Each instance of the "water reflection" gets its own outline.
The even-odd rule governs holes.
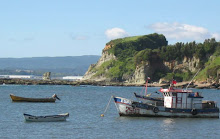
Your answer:
[[[175,123],[174,119],[168,118],[163,120],[164,126],[168,126],[173,124],[174,123]]]
[[[159,134],[161,135],[158,135],[164,138],[171,138],[173,134],[175,131],[175,126],[176,124],[175,119],[169,118],[164,118],[162,119],[161,120],[160,125],[160,129],[161,129]]]
[[[165,131],[173,131],[175,122],[175,120],[171,118],[165,118],[167,119],[163,119],[160,126],[161,126],[161,130],[162,129]]]

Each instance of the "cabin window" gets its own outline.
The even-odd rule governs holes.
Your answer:
[[[173,91],[172,96],[177,96],[177,94],[178,93],[174,92]]]
[[[167,96],[172,96],[172,93],[168,92],[166,92],[165,91],[164,96],[169,97]]]
[[[172,96],[172,94],[173,93],[169,92],[169,96]]]
[[[165,92],[164,95],[167,96],[167,92]]]

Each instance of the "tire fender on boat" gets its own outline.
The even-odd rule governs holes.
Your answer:
[[[154,107],[153,110],[154,113],[158,113],[159,112],[159,108],[158,107]]]
[[[196,115],[198,113],[196,109],[194,107],[191,111],[192,115]]]

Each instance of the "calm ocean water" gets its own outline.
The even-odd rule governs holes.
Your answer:
[[[220,138],[220,119],[182,118],[149,118],[145,117],[141,118],[127,117],[121,117],[119,116],[112,100],[108,109],[104,117],[99,117],[104,111],[109,100],[112,95],[135,99],[133,98],[133,92],[141,93],[142,87],[117,87],[81,86],[77,87],[69,86],[35,86],[13,85],[0,86],[0,123],[0,138],[11,138],[16,139],[20,138],[24,139],[35,138],[47,139],[52,138],[82,139],[87,138],[97,139],[116,138],[143,139],[159,138],[166,139],[183,139]],[[66,122],[25,122],[24,120],[23,113],[26,113],[36,115],[43,115],[65,113],[70,112],[70,116]],[[30,97],[49,97],[56,93],[62,100],[55,103],[20,103],[12,102],[9,96],[12,93],[19,96]],[[210,100],[218,101],[218,106],[220,106],[220,90],[201,89],[203,90],[196,89],[194,90],[202,92],[205,99]],[[149,93],[160,89],[158,88],[148,88]]]

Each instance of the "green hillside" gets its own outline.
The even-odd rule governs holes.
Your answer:
[[[122,81],[127,77],[131,76],[134,73],[136,65],[135,57],[138,53],[139,52],[146,49],[151,49],[149,50],[157,49],[163,46],[167,46],[167,41],[165,37],[162,35],[156,34],[145,35],[143,36],[128,37],[126,38],[113,40],[106,44],[107,45],[111,45],[112,47],[106,51],[110,52],[108,53],[113,53],[117,58],[117,60],[115,60],[109,61],[105,63],[98,69],[92,69],[98,71],[95,76],[99,76],[102,75],[107,76],[107,77],[117,81]],[[110,69],[107,73],[105,69]]]
[[[145,49],[157,49],[162,47],[163,46],[167,46],[167,41],[164,35],[160,35],[155,33],[156,34],[153,34],[141,36],[128,37],[126,38],[113,40],[106,44],[107,45],[111,45],[112,47],[108,50],[109,52],[114,54],[117,58],[121,60],[125,60],[126,58],[135,56],[137,52],[138,52]]]
[[[216,42],[215,38],[205,40],[203,43],[196,43],[195,41],[186,43],[179,42],[173,45],[169,45],[164,35],[155,33],[147,35],[140,36],[128,37],[120,39],[113,40],[105,44],[112,46],[108,49],[102,51],[107,51],[113,54],[117,57],[117,60],[113,60],[106,62],[99,67],[91,70],[97,71],[95,76],[105,76],[115,81],[124,81],[133,75],[136,67],[143,64],[148,63],[153,66],[164,61],[170,62],[175,61],[182,61],[186,57],[190,58],[195,57],[199,59],[200,61],[196,69],[203,69],[198,77],[202,79],[207,77],[212,76],[212,78],[216,78],[220,63],[219,57],[220,55],[220,42]],[[153,72],[153,80],[157,81],[161,78],[169,79],[174,78],[180,81],[190,80],[195,73],[190,72],[190,70],[183,72],[180,70],[171,71],[173,70],[165,70],[157,65],[157,69]],[[213,55],[215,58],[210,61],[209,57]]]
[[[205,68],[200,72],[196,78],[197,79],[203,81],[207,79],[207,78],[211,78],[215,80],[216,80],[217,76],[217,73],[220,73],[220,56],[217,57],[213,59],[211,59],[206,63],[205,64]]]

